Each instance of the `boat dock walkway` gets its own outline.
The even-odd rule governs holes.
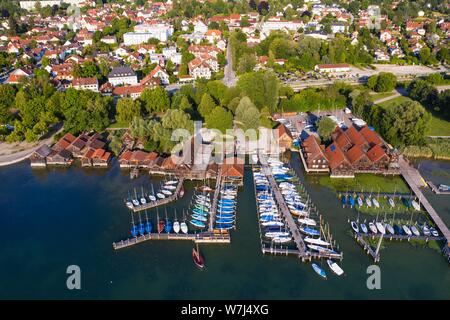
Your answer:
[[[426,241],[433,240],[440,241],[445,240],[445,237],[439,236],[441,237],[430,236],[420,235],[422,236],[408,235],[399,235],[383,234],[383,235],[379,233],[375,234],[371,234],[357,233],[357,236],[374,238],[378,238],[382,235],[384,239],[393,240],[422,240]]]
[[[432,206],[428,201],[420,189],[423,185],[427,186],[425,181],[421,176],[418,170],[413,167],[400,155],[399,162],[400,169],[402,175],[419,200],[445,238],[446,240],[446,246],[450,248],[450,231],[444,222]],[[449,259],[450,250],[443,251]]]
[[[379,262],[380,260],[380,256],[379,252],[378,255],[375,250],[366,242],[361,234],[355,234],[356,241],[363,246],[364,250],[372,257],[375,262]]]
[[[218,204],[218,200],[221,189],[222,179],[221,170],[219,166],[219,168],[218,173],[216,181],[216,185],[215,187],[213,201],[210,210],[210,217],[209,226],[208,230],[211,232],[212,231],[214,226],[217,209]]]
[[[427,183],[430,187],[432,191],[436,194],[445,194],[449,195],[450,193],[450,189],[449,191],[445,191],[441,190],[431,181],[426,181]]]
[[[263,163],[261,160],[262,166],[262,171],[268,179],[271,189],[273,192],[281,212],[282,213],[295,242],[298,249],[298,253],[299,257],[303,258],[307,255],[306,246],[301,235],[299,230],[284,200],[284,198],[277,184],[267,163]]]
[[[390,197],[395,199],[398,198],[402,198],[413,199],[417,197],[415,195],[398,193],[387,193],[365,192],[351,191],[347,191],[345,192],[339,192],[338,195],[341,196],[355,196],[353,195],[368,197],[374,198],[383,197]]]
[[[141,243],[151,240],[188,240],[192,241],[196,243],[221,243],[226,244],[230,243],[230,237],[229,233],[225,233],[203,232],[204,233],[190,234],[161,233],[154,233],[142,235],[136,237],[130,238],[116,242],[112,244],[115,250],[126,248]]]
[[[133,206],[133,207],[132,211],[136,213],[141,211],[154,208],[163,205],[167,204],[180,198],[183,194],[183,185],[184,179],[183,177],[179,177],[179,181],[177,187],[172,196],[167,197],[163,199],[158,199],[155,201],[151,201],[145,204],[142,204],[138,206]]]

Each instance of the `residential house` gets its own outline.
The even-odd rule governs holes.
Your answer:
[[[126,66],[121,66],[119,67],[115,67],[108,75],[108,82],[115,86],[127,84],[132,85],[137,85],[138,83],[137,75],[136,74],[130,67]]]
[[[98,83],[98,79],[94,77],[92,78],[79,78],[73,79],[72,83],[72,87],[77,90],[89,90],[94,92],[98,92],[99,88]]]

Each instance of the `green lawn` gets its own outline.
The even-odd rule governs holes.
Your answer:
[[[411,100],[409,97],[401,96],[395,98],[384,102],[379,104],[381,106],[385,108],[388,107],[390,107],[398,105],[406,101],[411,101]]]
[[[409,193],[410,191],[408,186],[400,176],[387,176],[387,177],[371,174],[357,174],[354,179],[348,178],[339,179],[337,178],[331,178],[327,176],[321,176],[319,181],[321,185],[326,186],[337,192],[357,191],[358,192],[371,192],[378,193],[376,192],[395,193]]]
[[[381,99],[394,95],[396,93],[390,92],[387,92],[383,93],[378,93],[370,95],[370,97],[371,101],[375,101]]]
[[[106,129],[115,129],[128,128],[129,126],[129,124],[127,123],[115,122],[117,123],[113,123]]]
[[[435,136],[450,136],[450,121],[445,120],[441,118],[440,118],[433,114],[430,129],[428,133],[428,135]]]

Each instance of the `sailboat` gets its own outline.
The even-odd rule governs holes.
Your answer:
[[[329,242],[325,241],[320,238],[316,238],[306,237],[304,239],[305,242],[317,245],[323,246],[327,246],[332,245]]]
[[[186,217],[183,209],[183,222],[181,222],[180,227],[182,233],[187,234],[188,232],[188,227],[186,223]]]
[[[149,235],[152,231],[152,223],[149,221],[146,222],[145,230]]]
[[[420,233],[418,229],[413,225],[410,227],[410,229],[415,236],[420,236]]]
[[[137,199],[136,191],[134,188],[135,197],[136,198],[132,199],[132,202],[134,206],[139,206],[140,204],[138,200]]]
[[[402,228],[406,235],[407,234],[409,237],[410,235],[411,237],[412,233],[409,227],[405,225],[403,225]]]
[[[147,201],[145,197],[143,187],[141,187],[142,194],[140,200],[141,204],[143,205],[147,203]]]
[[[333,272],[339,276],[342,276],[340,275],[344,274],[344,270],[336,263],[329,259],[328,258],[327,263],[328,265]]]
[[[173,228],[174,232],[178,234],[180,230],[180,224],[177,219],[176,214],[176,210],[175,213],[175,220],[173,224]]]
[[[417,211],[420,211],[420,205],[417,201],[413,200],[411,203],[413,208]]]
[[[156,201],[156,197],[154,195],[154,188],[152,183],[152,194],[147,196],[149,197],[148,198],[152,201]]]
[[[358,196],[357,198],[358,206],[361,207],[363,206],[363,201],[361,197],[362,196]]]
[[[388,201],[389,205],[393,208],[395,207],[395,203],[392,197],[389,197]]]
[[[158,225],[157,229],[158,233],[161,233],[164,229],[165,225],[164,220],[159,218],[158,208],[157,210],[157,225]]]
[[[359,228],[357,223],[353,221],[351,221],[351,226],[353,230],[357,233],[359,233]]]
[[[374,223],[373,222],[369,222],[369,229],[370,229],[372,233],[377,234],[378,232],[376,227]]]
[[[391,234],[394,235],[395,233],[395,231],[393,227],[388,222],[385,226],[386,230]]]
[[[131,225],[132,223],[131,234],[134,238],[135,237],[138,235],[138,229],[134,222],[133,213],[131,213],[131,219],[132,217]]]
[[[205,265],[204,260],[198,248],[198,244],[196,244],[196,248],[193,248],[192,253],[192,257],[195,264],[195,265],[201,269],[203,269]]]
[[[381,222],[376,222],[376,224],[375,224],[378,230],[381,234],[385,234],[386,232],[385,228]]]
[[[368,233],[368,229],[365,223],[361,223],[360,225],[362,232],[366,234]]]
[[[315,220],[308,218],[299,218],[298,221],[300,224],[304,224],[310,226],[316,226],[317,224]]]
[[[164,229],[166,233],[170,233],[172,229],[173,224],[172,221],[168,219],[167,214],[167,210],[165,211],[166,219],[166,223]]]

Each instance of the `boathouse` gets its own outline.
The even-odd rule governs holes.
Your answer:
[[[231,183],[239,185],[243,185],[244,169],[244,160],[240,158],[236,157],[230,158],[225,158],[223,163],[220,167],[220,173],[223,182],[227,183]]]
[[[73,163],[72,154],[67,150],[64,149],[59,151],[54,150],[46,157],[47,165],[56,165],[65,166],[69,166]]]
[[[29,158],[31,163],[32,168],[33,167],[45,167],[46,165],[46,157],[51,154],[52,151],[50,147],[45,144],[44,144],[38,148],[33,152]]]
[[[291,148],[292,146],[293,141],[293,137],[290,131],[284,124],[280,123],[274,130],[274,134],[279,146],[281,152],[283,152]]]

